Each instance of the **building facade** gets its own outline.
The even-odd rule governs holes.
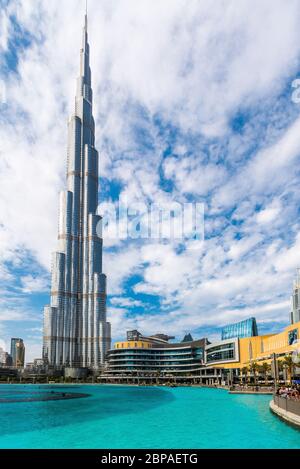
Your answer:
[[[51,303],[44,308],[43,358],[50,368],[84,368],[97,369],[102,366],[106,352],[110,348],[111,340],[110,324],[106,321],[106,277],[102,270],[102,237],[98,236],[101,217],[97,215],[98,197],[98,153],[95,147],[95,127],[92,109],[93,95],[91,85],[91,71],[89,61],[90,54],[87,29],[87,15],[85,18],[82,46],[80,53],[80,74],[78,79],[74,113],[69,120],[68,129],[67,173],[67,189],[60,194],[60,202],[58,238],[58,250],[52,256]]]
[[[230,339],[235,338],[240,338],[256,336],[258,335],[258,331],[255,317],[252,317],[245,320],[232,324],[224,326],[222,330],[221,335],[222,340]]]
[[[300,322],[287,326],[283,331],[276,334],[271,334],[241,338],[223,340],[207,345],[205,352],[205,362],[206,366],[211,366],[221,369],[226,372],[232,370],[237,377],[241,375],[243,369],[248,368],[250,372],[251,366],[254,362],[261,366],[264,362],[271,366],[273,354],[275,354],[278,361],[282,361],[286,355],[300,354],[300,346],[299,342],[300,336]],[[300,370],[295,365],[295,374],[299,374]]]
[[[128,331],[127,336],[127,341],[116,342],[113,349],[108,351],[106,368],[100,378],[105,382],[151,382],[156,381],[163,382],[182,381],[211,386],[229,384],[240,382],[246,368],[251,378],[251,366],[254,362],[261,366],[263,363],[272,364],[273,354],[276,354],[277,360],[283,360],[285,356],[298,353],[300,362],[300,351],[299,347],[300,331],[300,322],[285,328],[282,332],[276,334],[256,335],[241,338],[235,337],[211,343],[206,339],[186,341],[192,337],[188,334],[181,343],[168,342],[174,338],[163,334],[145,337],[137,331]],[[295,367],[295,376],[300,375],[300,368]]]
[[[225,365],[234,361],[239,361],[239,341],[238,337],[233,339],[222,340],[219,342],[215,342],[211,344],[206,346],[205,351],[205,365],[212,366],[216,364],[221,364]]]
[[[12,366],[18,368],[22,368],[24,367],[25,359],[25,348],[24,344],[23,339],[19,338],[12,338],[11,341],[11,350],[10,357],[11,355]]]
[[[291,299],[291,324],[295,323],[300,322],[300,269],[297,269],[297,274],[293,287],[293,293]]]
[[[103,376],[109,379],[118,379],[121,377],[130,377],[135,376],[146,380],[155,377],[166,378],[191,376],[199,373],[199,369],[204,366],[204,353],[207,343],[207,339],[196,340],[188,342],[187,340],[177,343],[168,343],[171,337],[163,334],[159,334],[152,336],[145,337],[137,331],[129,331],[127,334],[127,341],[115,343],[114,348],[107,353],[107,365]]]
[[[13,363],[11,355],[9,354],[0,347],[0,366],[9,367],[13,366]]]

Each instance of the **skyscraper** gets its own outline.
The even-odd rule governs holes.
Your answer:
[[[293,293],[291,299],[291,322],[292,324],[296,323],[300,321],[300,269],[297,269],[297,274],[293,287]]]
[[[96,214],[98,202],[98,153],[95,147],[95,126],[92,110],[93,95],[91,85],[91,71],[89,63],[89,50],[87,26],[87,15],[85,15],[82,46],[80,53],[80,74],[77,80],[77,89],[75,101],[75,111],[69,120],[68,129],[67,174],[67,190],[62,192],[60,196],[58,247],[52,258],[51,303],[44,308],[44,324],[43,359],[52,367],[92,368],[97,369],[103,364],[106,351],[110,348],[111,340],[110,324],[106,320],[106,277],[102,270],[102,251],[103,241],[97,234],[97,226],[102,218]]]
[[[12,338],[11,341],[11,353],[12,365],[15,367],[19,368],[23,368],[24,367],[25,357],[25,348],[24,344],[23,339],[19,338]]]

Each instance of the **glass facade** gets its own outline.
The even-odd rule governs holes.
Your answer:
[[[233,359],[235,359],[235,344],[233,341],[232,343],[228,343],[208,348],[207,347],[206,356],[206,363],[208,364],[214,362],[223,361],[227,361]]]
[[[291,299],[291,323],[294,324],[300,321],[300,269],[297,269],[297,276],[295,282],[294,280],[293,293]]]
[[[197,371],[204,363],[204,352],[206,343],[206,339],[195,341],[189,344],[185,343],[169,344],[166,342],[164,345],[151,338],[151,343],[147,343],[143,342],[140,347],[134,347],[134,342],[127,344],[125,348],[120,347],[120,343],[116,344],[115,348],[107,353],[107,366],[106,373],[109,375],[120,375],[136,373],[142,376],[144,374],[157,374],[161,375],[174,374],[189,374]]]
[[[100,369],[104,362],[105,355],[111,344],[111,335],[110,324],[106,319],[106,276],[102,269],[102,253],[103,241],[101,235],[101,218],[97,212],[98,200],[99,158],[95,145],[95,124],[93,114],[93,94],[91,84],[90,49],[88,41],[87,16],[85,16],[82,45],[80,53],[80,72],[78,77],[74,109],[68,124],[66,187],[60,194],[58,231],[58,248],[52,256],[50,304],[44,307],[43,359],[49,368],[81,368]]]
[[[24,344],[23,339],[19,338],[12,338],[11,341],[11,354],[10,354],[12,362],[12,365],[19,368],[24,367],[25,355],[25,348]]]
[[[257,336],[258,332],[257,326],[255,318],[250,318],[237,323],[225,326],[222,330],[221,337],[222,341],[233,338],[241,338]]]
[[[288,345],[292,345],[293,343],[297,341],[298,337],[298,329],[294,329],[288,332]]]

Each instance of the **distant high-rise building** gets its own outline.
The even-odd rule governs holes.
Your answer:
[[[104,362],[105,355],[111,344],[110,324],[106,320],[106,277],[102,270],[102,241],[97,232],[97,226],[102,218],[97,214],[98,198],[98,153],[95,147],[95,125],[92,110],[93,95],[91,85],[91,71],[89,63],[89,50],[86,14],[80,58],[80,75],[77,82],[77,91],[75,101],[75,111],[69,122],[67,164],[67,190],[61,193],[60,200],[59,230],[58,237],[59,242],[58,251],[53,254],[52,263],[51,304],[44,308],[43,358],[48,365],[54,367],[87,368],[98,369]]]
[[[5,352],[2,348],[1,346],[0,349],[0,366],[5,364],[6,360],[6,356],[7,352]]]
[[[23,368],[24,367],[25,357],[25,348],[24,344],[23,339],[19,338],[12,338],[11,341],[11,353],[12,365],[15,367],[19,368]]]
[[[7,367],[12,366],[12,359],[10,355],[0,347],[0,367],[3,366]]]
[[[221,337],[222,340],[230,339],[235,338],[243,338],[250,337],[258,335],[258,331],[255,317],[252,317],[234,324],[227,325],[222,328]]]
[[[296,279],[294,281],[293,289],[293,293],[291,297],[291,315],[290,320],[291,318],[291,325],[300,321],[300,269],[297,269]]]
[[[17,338],[11,338],[11,347],[10,356],[11,354],[13,364],[15,363],[16,351],[16,347],[15,345],[17,341],[21,340],[23,339]]]

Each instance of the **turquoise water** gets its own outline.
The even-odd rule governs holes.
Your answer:
[[[16,397],[21,394],[29,397],[33,393],[70,392],[87,393],[88,397],[77,399],[44,401],[0,402],[0,448],[148,448],[300,448],[300,431],[284,423],[271,413],[268,406],[271,396],[231,395],[224,390],[183,387],[176,388],[85,385],[77,386],[0,385],[0,395]]]

